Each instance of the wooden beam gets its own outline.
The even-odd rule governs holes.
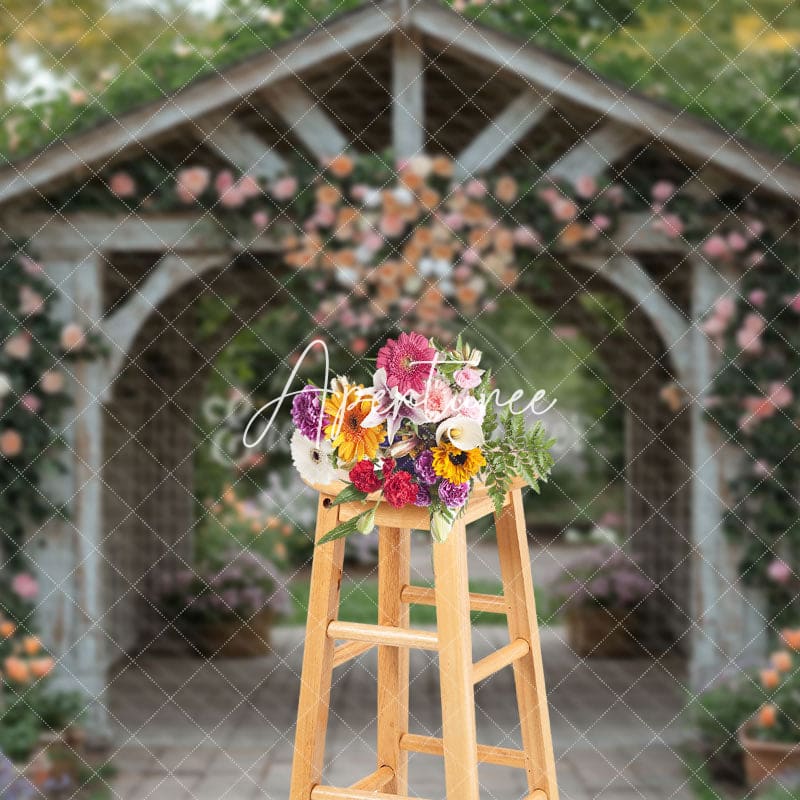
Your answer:
[[[166,298],[186,284],[201,277],[205,273],[215,268],[224,266],[230,262],[230,253],[214,253],[201,255],[184,254],[180,255],[167,255],[156,267],[140,287],[135,289],[131,297],[113,314],[102,322],[101,329],[104,336],[115,347],[109,357],[109,367],[112,375],[116,375],[142,326],[150,315]]]
[[[292,135],[298,138],[319,163],[325,163],[331,158],[346,151],[349,146],[349,141],[343,134],[318,101],[296,80],[288,80],[268,89],[265,96],[272,109],[278,114],[289,127]]]
[[[516,98],[494,119],[489,123],[461,153],[456,160],[456,168],[461,177],[491,169],[504,157],[538,124],[547,116],[551,109],[547,101],[531,90],[526,90]]]
[[[247,59],[225,71],[194,82],[185,89],[104,123],[84,134],[51,144],[47,149],[0,171],[0,203],[34,191],[78,169],[87,169],[87,165],[96,165],[100,170],[131,145],[146,144],[161,134],[218,109],[237,103],[266,87],[328,60],[351,52],[367,42],[374,41],[393,29],[400,1],[383,4],[368,4],[355,14],[345,15],[328,25],[321,26],[302,40],[293,39],[257,57]]]
[[[395,34],[393,39],[392,110],[392,134],[394,154],[397,159],[407,159],[422,152],[425,146],[425,59],[420,38],[408,30],[400,29]]]
[[[227,248],[232,252],[275,253],[282,252],[279,243],[268,233],[260,233],[238,240],[232,239],[208,214],[192,212],[156,214],[150,213],[116,215],[93,212],[82,212],[68,215],[37,213],[10,216],[3,219],[2,226],[11,235],[34,240],[34,247],[43,251],[55,247],[89,246],[106,251],[133,251],[162,253],[166,251],[181,252],[208,251],[210,247],[220,250]]]
[[[714,163],[769,191],[796,198],[800,197],[800,168],[787,163],[784,159],[745,144],[716,126],[634,94],[622,87],[604,81],[580,66],[561,59],[539,48],[521,45],[515,38],[476,24],[433,2],[420,2],[413,10],[413,24],[427,37],[445,47],[448,54],[474,63],[476,59],[513,72],[530,81],[532,85],[591,109],[608,118],[637,129],[647,135],[659,139],[677,149]]]
[[[553,178],[573,183],[582,176],[596,178],[604,172],[616,161],[626,155],[646,140],[647,136],[641,130],[613,121],[607,122],[584,138],[551,166],[547,171]]]
[[[684,374],[690,367],[693,356],[689,331],[691,326],[662,291],[639,262],[627,254],[609,255],[582,253],[570,257],[573,263],[595,273],[608,281],[633,301],[636,306],[646,314],[659,334],[677,369]]]
[[[189,126],[203,142],[244,174],[248,174],[254,177],[270,180],[287,171],[287,164],[273,147],[263,142],[260,137],[232,116],[227,115],[213,114],[194,122]]]

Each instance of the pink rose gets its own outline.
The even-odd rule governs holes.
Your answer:
[[[20,307],[20,314],[23,316],[28,316],[40,314],[44,308],[44,300],[42,296],[28,286],[22,286],[19,291]]]
[[[293,198],[296,194],[298,190],[298,183],[295,177],[287,176],[276,181],[270,188],[270,192],[274,198],[280,202],[285,202]]]
[[[555,218],[560,221],[571,221],[578,215],[578,208],[574,202],[565,198],[559,198],[552,206],[552,211]]]
[[[27,600],[32,600],[38,595],[39,589],[38,583],[34,576],[29,573],[23,572],[14,576],[11,583],[12,590],[20,599]]]
[[[728,234],[727,243],[730,248],[733,252],[742,252],[747,248],[748,244],[747,239],[740,233],[735,231]]]
[[[479,399],[465,392],[456,397],[454,404],[456,413],[460,416],[466,417],[479,423],[483,423],[486,411],[485,406]]]
[[[661,203],[666,203],[675,194],[676,186],[671,181],[661,180],[654,184],[651,190],[651,195],[654,201]]]
[[[231,170],[221,170],[218,174],[214,182],[214,187],[218,195],[221,196],[233,187],[235,182],[234,176]]]
[[[41,275],[44,271],[43,267],[39,263],[27,256],[23,255],[19,256],[19,260],[22,265],[25,272],[30,275]]]
[[[449,229],[453,231],[460,231],[464,226],[464,220],[463,215],[457,212],[452,212],[445,215],[442,220],[444,225]]]
[[[135,195],[136,191],[136,184],[133,178],[127,172],[117,172],[109,179],[109,189],[114,195],[122,199],[129,198]]]
[[[261,186],[253,176],[249,175],[245,175],[240,178],[238,183],[240,191],[246,199],[251,199],[259,196],[262,192]]]
[[[198,166],[186,168],[179,172],[176,179],[176,193],[179,199],[185,203],[189,203],[196,202],[199,198],[207,189],[210,181],[210,173],[207,168]]]
[[[746,262],[748,267],[756,267],[760,266],[763,262],[765,258],[765,254],[760,251],[755,251],[748,255]]]
[[[37,413],[41,409],[42,403],[41,399],[35,395],[28,393],[20,397],[20,403],[23,408],[30,413]]]
[[[729,251],[728,244],[722,236],[714,234],[707,239],[702,246],[702,251],[709,259],[721,259],[729,255]]]
[[[670,213],[664,213],[657,217],[652,224],[653,229],[663,232],[668,237],[673,239],[681,236],[684,229],[684,225],[682,220],[678,215]]]
[[[268,226],[269,222],[269,214],[265,211],[261,210],[253,213],[251,220],[254,226],[260,230],[264,229]]]
[[[317,226],[329,227],[335,223],[336,219],[336,214],[333,208],[327,205],[319,205],[316,209],[313,219]]]
[[[748,235],[752,238],[759,238],[765,230],[765,226],[763,222],[757,219],[751,219],[746,225]]]
[[[21,332],[9,338],[4,345],[4,350],[10,357],[22,360],[27,359],[31,352],[31,336],[26,332]]]
[[[735,314],[736,306],[735,300],[730,296],[726,295],[718,299],[714,306],[716,314],[722,318],[726,322],[731,320]]]
[[[786,584],[792,579],[793,573],[792,568],[784,561],[780,559],[774,559],[769,565],[767,569],[767,573],[770,579],[776,583],[781,584]]]
[[[770,383],[768,396],[770,401],[778,408],[783,408],[788,407],[792,402],[794,398],[792,389],[779,381]]]
[[[393,238],[402,234],[405,228],[405,223],[402,217],[396,214],[384,214],[381,219],[379,225],[381,233],[386,237]]]
[[[625,198],[625,192],[622,186],[618,184],[614,184],[607,187],[603,193],[605,198],[616,207],[621,206]]]
[[[576,192],[580,198],[591,199],[597,192],[598,187],[595,179],[589,175],[583,175],[578,177],[574,184]]]
[[[597,230],[603,231],[608,230],[611,225],[611,219],[607,215],[603,214],[596,214],[592,219],[592,223]]]
[[[767,296],[767,292],[762,289],[754,289],[749,293],[748,298],[751,304],[759,309],[763,306]]]
[[[756,476],[761,477],[766,477],[770,474],[770,470],[769,466],[766,461],[759,459],[754,462],[753,467],[753,472]]]
[[[487,187],[481,180],[473,179],[466,184],[465,189],[467,196],[474,199],[482,199],[487,193]]]
[[[541,241],[539,235],[535,230],[528,226],[523,225],[516,228],[513,234],[514,243],[520,246],[532,248],[539,246]]]
[[[470,366],[465,366],[454,372],[454,378],[456,385],[463,389],[471,389],[477,387],[481,383],[483,371]]]
[[[800,313],[800,293],[799,293],[788,302],[788,308],[797,313]]]

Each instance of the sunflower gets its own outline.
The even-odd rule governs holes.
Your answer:
[[[440,445],[432,448],[433,458],[432,466],[436,475],[456,484],[465,483],[473,477],[486,465],[486,460],[478,447],[468,450],[461,450],[449,443],[443,443]]]
[[[381,424],[375,427],[365,428],[361,424],[372,408],[373,402],[371,396],[363,397],[358,392],[364,388],[344,384],[341,390],[335,392],[327,398],[324,411],[331,421],[325,426],[325,434],[331,440],[340,462],[348,463],[366,458],[375,458],[380,442],[385,438],[385,426]]]

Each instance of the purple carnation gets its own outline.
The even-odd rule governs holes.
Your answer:
[[[326,419],[322,419],[322,427],[320,427],[320,418],[324,417],[321,406],[321,391],[318,387],[307,385],[299,394],[295,395],[292,404],[291,416],[295,425],[306,438],[315,442],[325,425]]]
[[[424,483],[428,485],[436,483],[437,477],[433,469],[433,455],[432,451],[427,449],[422,451],[416,459],[414,465],[414,470],[419,479]]]
[[[458,508],[464,505],[468,498],[470,487],[468,482],[457,484],[453,483],[443,478],[438,488],[438,493],[440,498],[448,508]]]
[[[418,483],[417,490],[417,496],[413,504],[418,507],[427,507],[431,505],[430,490],[425,486]]]

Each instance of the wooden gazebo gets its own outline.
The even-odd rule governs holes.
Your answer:
[[[276,302],[276,284],[252,265],[277,264],[277,244],[267,232],[242,245],[209,237],[201,213],[71,214],[41,201],[56,191],[80,192],[110,166],[147,158],[178,168],[185,164],[228,165],[259,178],[279,175],[292,151],[316,162],[346,151],[392,152],[401,159],[423,152],[449,154],[464,176],[520,163],[557,180],[608,174],[625,183],[640,175],[666,176],[697,197],[731,189],[792,208],[800,196],[800,169],[752,147],[714,126],[601,79],[587,69],[472,22],[434,0],[387,0],[371,3],[217,74],[0,170],[0,228],[11,238],[25,240],[60,292],[62,314],[103,336],[109,355],[75,367],[75,404],[65,421],[73,468],[52,491],[54,507],[66,499],[73,509],[68,519],[57,516],[31,539],[31,555],[40,568],[46,600],[42,623],[74,682],[101,701],[112,662],[138,645],[145,629],[152,571],[189,554],[195,509],[192,474],[196,405],[212,357],[254,317]],[[712,680],[759,645],[764,623],[757,600],[738,581],[736,552],[723,533],[725,481],[735,464],[717,431],[704,420],[703,400],[715,372],[714,350],[697,323],[738,277],[711,264],[684,239],[655,231],[648,215],[630,214],[610,240],[601,238],[591,253],[560,259],[562,280],[535,298],[538,307],[581,327],[607,361],[614,392],[626,406],[626,534],[658,588],[650,613],[654,653],[673,648],[687,657],[695,687]],[[587,283],[620,296],[628,310],[624,336],[607,339],[575,299]],[[194,336],[197,301],[206,293],[240,300],[225,329],[199,344]],[[669,380],[680,386],[689,402],[673,410],[658,399]]]

